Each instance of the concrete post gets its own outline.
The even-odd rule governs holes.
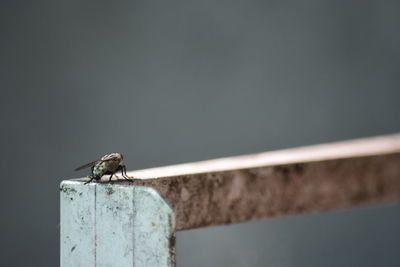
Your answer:
[[[400,134],[392,135],[354,140],[240,156],[128,172],[128,176],[135,177],[134,183],[122,180],[114,183],[108,183],[108,177],[103,177],[102,181],[85,185],[86,178],[61,182],[61,267],[113,266],[158,267],[175,266],[175,231],[216,225],[236,223],[295,214],[328,211],[338,209],[354,208],[363,205],[400,202]]]
[[[61,267],[68,267],[108,266],[116,267],[120,266],[149,267],[167,267],[175,266],[175,228],[173,211],[154,189],[147,187],[117,184],[93,183],[85,185],[79,181],[62,181],[61,187]]]

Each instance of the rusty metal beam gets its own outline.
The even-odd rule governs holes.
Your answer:
[[[128,174],[137,178],[132,186],[144,186],[154,188],[172,208],[175,215],[176,230],[190,229],[199,227],[247,221],[293,214],[324,211],[347,208],[369,204],[400,201],[400,135],[385,136],[332,143],[243,156],[232,157],[129,172]],[[130,184],[120,180],[119,184]]]

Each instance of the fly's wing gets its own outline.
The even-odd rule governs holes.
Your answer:
[[[100,159],[94,161],[83,165],[75,169],[75,171],[77,171],[94,166],[96,164],[102,162],[111,161],[116,159],[115,153],[110,153],[112,154],[107,154]]]
[[[91,162],[83,165],[75,169],[74,171],[78,171],[83,169],[88,168],[93,166],[101,160],[97,160],[92,162]]]

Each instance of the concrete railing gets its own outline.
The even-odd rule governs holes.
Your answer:
[[[61,189],[61,266],[136,266],[154,267],[161,266],[175,266],[175,232],[179,230],[254,220],[293,214],[316,212],[356,207],[362,205],[400,201],[400,135],[386,136],[362,139],[248,155],[127,172],[137,179],[132,183],[123,180],[113,183],[108,183],[106,178],[101,182],[84,185],[85,178],[74,180],[62,181]]]

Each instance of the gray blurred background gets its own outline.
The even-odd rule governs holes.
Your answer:
[[[59,184],[61,180],[87,175],[71,171],[76,167],[103,154],[114,151],[124,153],[128,170],[285,148],[352,138],[399,132],[400,62],[400,1],[343,1],[331,0],[277,1],[242,0],[202,1],[151,0],[141,1],[4,1],[0,3],[1,168],[3,175],[1,185],[0,266],[57,266],[59,262]],[[179,232],[177,236],[177,266],[400,266],[400,204],[347,211],[282,218],[250,223]]]

